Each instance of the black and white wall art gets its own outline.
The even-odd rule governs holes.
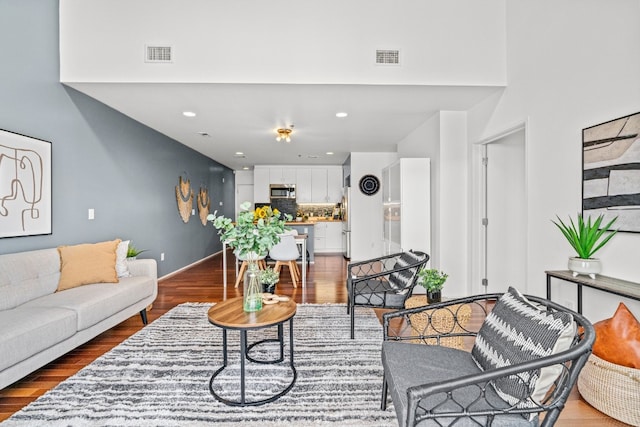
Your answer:
[[[583,129],[582,137],[583,141],[583,216],[597,217],[600,213],[605,215],[605,223],[617,215],[618,219],[613,226],[621,231],[640,232],[640,112]]]
[[[52,178],[51,161],[51,143],[0,129],[0,238],[23,236],[43,235],[52,233],[52,217],[51,182]]]

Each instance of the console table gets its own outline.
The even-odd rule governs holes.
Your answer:
[[[582,287],[584,286],[604,292],[626,297],[640,302],[640,283],[632,282],[601,275],[597,275],[596,279],[592,279],[587,276],[579,275],[574,277],[572,272],[567,269],[562,271],[546,271],[546,299],[551,300],[551,278],[555,278],[573,283],[577,285],[577,312],[582,314]]]

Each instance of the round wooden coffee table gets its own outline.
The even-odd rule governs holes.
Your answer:
[[[297,377],[297,373],[294,363],[293,319],[296,312],[296,304],[291,298],[287,301],[269,305],[263,305],[262,310],[255,312],[244,312],[243,307],[243,297],[237,297],[215,304],[208,312],[208,318],[210,323],[221,328],[223,337],[223,365],[212,375],[209,385],[211,394],[220,402],[233,406],[239,406],[260,405],[274,401],[292,389]],[[284,361],[284,343],[283,324],[289,320],[289,366],[293,373],[291,382],[284,390],[268,398],[248,402],[245,397],[245,358],[250,361],[256,363],[272,364]],[[240,330],[240,400],[229,400],[216,393],[213,386],[215,378],[226,368],[228,363],[227,350],[227,330]],[[279,357],[272,360],[256,360],[250,357],[248,353],[253,347],[268,342],[279,342]],[[266,328],[277,325],[278,331],[278,339],[266,339],[247,345],[247,331]]]

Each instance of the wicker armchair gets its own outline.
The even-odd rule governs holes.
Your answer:
[[[553,426],[590,354],[595,337],[593,325],[581,315],[552,302],[538,297],[520,295],[533,311],[538,310],[544,321],[534,314],[535,321],[552,330],[547,322],[550,316],[562,318],[566,325],[563,346],[556,344],[543,356],[528,355],[522,360],[518,360],[518,352],[536,351],[545,346],[539,344],[540,331],[531,332],[531,336],[520,333],[522,341],[504,337],[502,329],[494,336],[499,345],[511,345],[515,352],[507,355],[501,354],[499,366],[484,370],[475,358],[478,347],[487,346],[482,342],[488,327],[497,329],[491,320],[501,315],[490,312],[504,309],[504,301],[498,310],[498,300],[506,293],[474,296],[383,314],[384,339],[382,353],[384,371],[381,409],[386,409],[388,391],[392,398],[400,426]],[[453,339],[464,341],[464,349],[452,348],[441,342]],[[529,316],[517,308],[511,314],[516,324]],[[456,321],[461,310],[472,311],[471,320],[466,314],[463,324]],[[427,322],[416,326],[412,320],[418,314],[423,321],[426,313]],[[511,329],[512,325],[504,325],[501,318],[498,329],[505,327]],[[441,322],[442,316],[452,318],[453,322]],[[517,326],[513,329],[529,330],[529,326]],[[493,349],[486,354],[496,355]]]
[[[411,294],[417,282],[418,272],[429,260],[429,255],[418,251],[407,251],[360,262],[350,263],[347,267],[347,282],[348,300],[347,309],[350,314],[351,330],[351,339],[354,339],[354,322],[355,318],[354,307],[359,306],[378,308],[393,308],[397,309],[404,308],[405,301]]]

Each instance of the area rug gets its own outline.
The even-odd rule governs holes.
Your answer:
[[[382,371],[380,356],[382,329],[373,311],[365,308],[356,308],[356,340],[349,339],[349,318],[344,304],[299,304],[294,321],[294,342],[297,379],[292,389],[277,401],[259,406],[243,407],[228,406],[215,400],[209,391],[209,380],[213,372],[222,365],[222,331],[208,322],[206,313],[212,304],[188,303],[176,307],[2,423],[2,427],[25,426],[197,426],[205,425],[272,426],[294,425],[299,426],[393,426],[398,424],[391,404],[385,412],[380,410]],[[286,363],[275,365],[247,363],[247,398],[258,398],[264,393],[277,392],[290,381],[292,373]],[[229,351],[229,367],[216,383],[220,393],[230,398],[238,396],[239,334],[233,331],[228,333]],[[276,335],[277,327],[249,333],[249,343]],[[277,350],[265,344],[256,348],[252,356],[259,359]],[[284,329],[287,344],[289,327],[287,323]]]

